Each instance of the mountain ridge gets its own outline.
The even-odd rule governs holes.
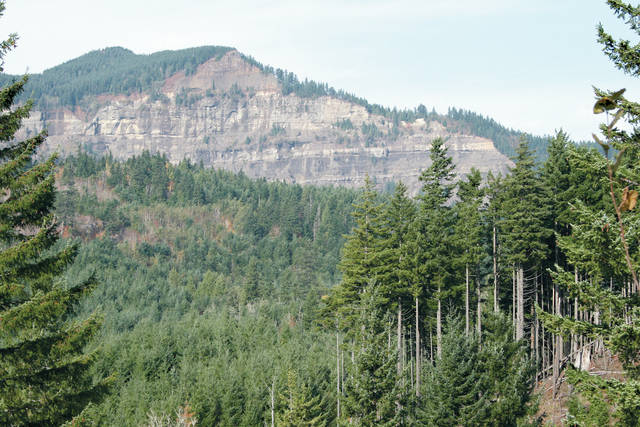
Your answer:
[[[31,77],[24,95],[35,99],[36,107],[24,130],[27,135],[47,126],[49,136],[46,151],[75,152],[79,146],[99,155],[110,151],[115,157],[126,158],[146,150],[165,153],[173,163],[186,158],[209,166],[244,172],[251,176],[302,183],[359,186],[368,172],[382,185],[403,180],[416,192],[420,170],[427,166],[430,141],[438,137],[445,138],[460,172],[464,174],[473,166],[484,172],[507,172],[511,161],[494,147],[496,142],[473,131],[484,126],[485,134],[501,132],[515,142],[521,133],[501,127],[495,122],[473,113],[452,109],[445,116],[429,111],[422,105],[413,110],[393,110],[309,80],[300,81],[293,73],[263,65],[232,48],[209,46],[175,51],[163,51],[148,55],[138,55],[124,48],[109,48],[92,52]],[[0,83],[15,77],[3,75]]]

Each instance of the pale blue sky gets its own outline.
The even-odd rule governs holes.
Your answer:
[[[627,87],[629,98],[640,99],[640,80],[623,75],[605,58],[595,40],[595,27],[600,21],[617,36],[632,37],[611,13],[603,0],[448,0],[340,0],[276,0],[254,1],[157,0],[151,1],[129,0],[92,1],[82,0],[7,0],[7,11],[0,21],[1,35],[16,31],[20,37],[18,49],[6,57],[6,71],[11,73],[38,72],[92,50],[110,46],[124,46],[139,54],[204,45],[223,45],[232,46],[266,64],[288,69],[303,78],[318,80],[367,98],[370,102],[403,108],[423,104],[444,113],[449,106],[461,107],[490,116],[504,125],[537,134],[548,134],[562,126],[575,139],[588,139],[600,120],[591,114],[593,99],[591,85],[613,89]]]

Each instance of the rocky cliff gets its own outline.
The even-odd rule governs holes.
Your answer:
[[[266,73],[232,49],[225,54],[207,60],[190,73],[181,70],[167,78],[152,91],[135,92],[129,95],[96,95],[72,107],[58,106],[36,109],[24,124],[22,132],[28,135],[47,127],[49,135],[45,152],[57,151],[63,154],[75,152],[80,146],[98,155],[110,151],[115,158],[126,158],[148,151],[165,153],[171,163],[187,159],[212,167],[245,172],[248,176],[302,183],[360,186],[367,173],[380,184],[402,180],[415,192],[419,186],[419,172],[429,164],[428,151],[433,138],[444,137],[459,173],[465,174],[474,166],[482,172],[504,172],[512,165],[510,160],[498,151],[491,140],[471,135],[453,133],[439,122],[420,119],[410,122],[392,122],[383,116],[370,113],[361,105],[331,96],[301,97],[292,94],[284,95],[280,84],[274,73]]]

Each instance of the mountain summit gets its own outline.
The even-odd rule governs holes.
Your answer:
[[[300,183],[360,186],[368,173],[380,185],[403,180],[415,193],[419,186],[417,179],[421,170],[429,164],[428,149],[436,137],[444,137],[459,172],[464,174],[474,166],[482,172],[505,172],[512,164],[508,157],[518,134],[476,114],[454,110],[442,116],[421,106],[413,110],[400,111],[370,104],[365,100],[312,81],[301,81],[292,73],[263,65],[231,48],[209,46],[175,51],[164,51],[141,56],[119,46],[91,52],[31,77],[25,96],[34,99],[36,106],[30,118],[24,122],[23,133],[32,134],[44,128],[50,131],[45,152],[58,151],[62,154],[76,152],[79,147],[99,155],[110,151],[115,158],[127,158],[147,151],[164,153],[172,163],[187,159],[212,167],[244,172],[249,176]],[[16,77],[1,75],[0,84]]]

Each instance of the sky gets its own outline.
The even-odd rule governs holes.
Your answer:
[[[6,0],[6,13],[0,20],[0,38],[14,32],[19,34],[18,48],[6,56],[5,71],[12,74],[37,73],[93,50],[119,45],[140,54],[205,45],[231,46],[263,63],[292,71],[300,77],[320,81],[382,105],[401,108],[412,108],[420,104],[444,113],[450,107],[463,108],[488,116],[508,127],[539,135],[551,134],[562,127],[575,140],[590,140],[603,117],[591,114],[594,101],[592,86],[615,90],[626,87],[628,99],[640,100],[640,79],[626,76],[605,57],[596,41],[596,25],[600,23],[617,38],[640,39],[612,14],[604,0],[313,0],[170,0],[143,1],[139,0]]]

